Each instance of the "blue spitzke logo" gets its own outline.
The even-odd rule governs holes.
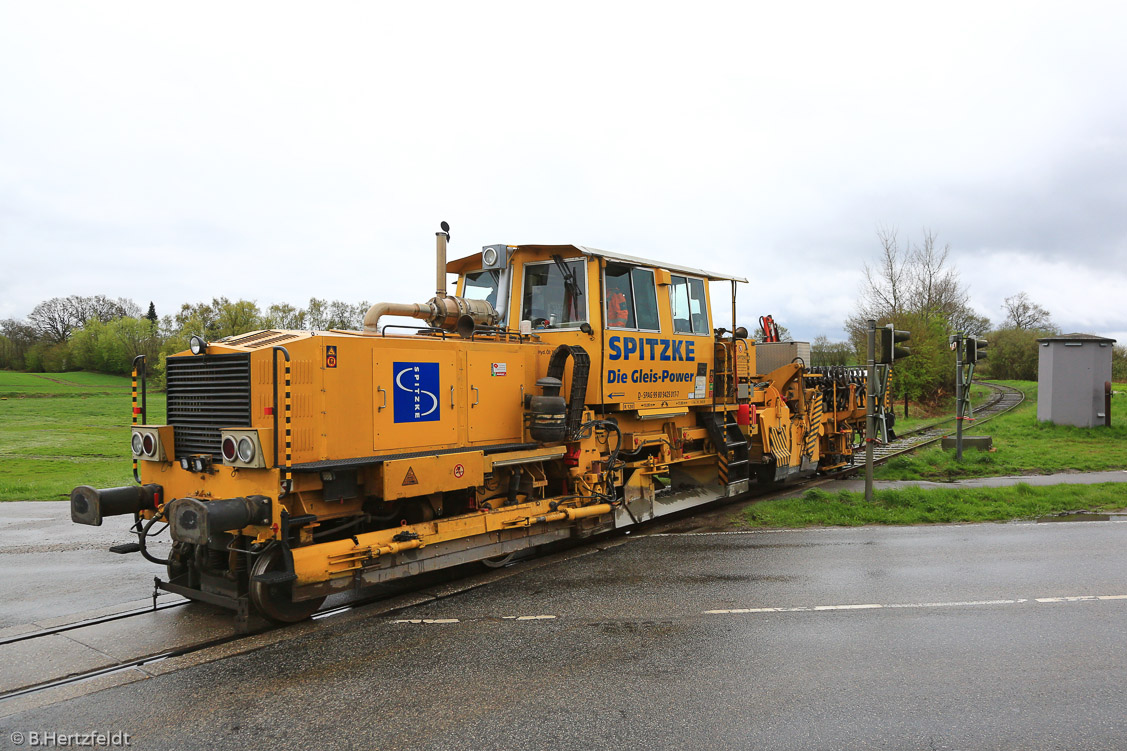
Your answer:
[[[394,387],[393,392],[393,418],[395,423],[412,422],[438,421],[440,417],[438,394],[440,389],[439,363],[403,363],[395,362],[393,366]]]

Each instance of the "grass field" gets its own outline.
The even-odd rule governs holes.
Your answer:
[[[64,500],[75,485],[86,484],[101,488],[133,483],[129,448],[131,399],[130,378],[88,373],[34,374],[0,371],[0,501],[19,500]],[[164,394],[150,392],[148,402],[148,421],[163,424],[165,411]]]
[[[863,493],[846,491],[831,493],[816,489],[810,490],[795,498],[757,503],[743,510],[735,524],[741,527],[857,526],[868,524],[905,524],[979,522],[1037,518],[1067,511],[1120,509],[1126,506],[1123,484],[1065,485],[1035,487],[1020,483],[1012,487],[931,489],[907,488],[874,491],[873,503],[866,503]]]
[[[1116,483],[1094,485],[1068,485],[1037,487],[1021,484],[1006,488],[976,489],[965,488],[876,490],[872,504],[865,502],[862,493],[842,492],[833,494],[815,489],[796,497],[756,503],[743,510],[735,525],[756,527],[851,526],[866,524],[910,524],[994,521],[1037,517],[1068,511],[1116,509],[1127,508],[1127,485]],[[891,460],[875,472],[876,479],[940,481],[971,477],[1047,474],[1076,471],[1101,471],[1127,468],[1127,393],[1113,396],[1112,426],[1087,429],[1041,423],[1036,420],[1037,383],[1002,381],[1006,385],[1021,389],[1027,398],[1018,408],[979,426],[968,427],[968,434],[992,435],[995,451],[965,450],[962,462],[955,462],[954,452],[935,447]],[[1127,392],[1126,384],[1116,384],[1116,391]]]
[[[940,480],[1001,475],[1046,474],[1067,471],[1096,471],[1127,468],[1127,392],[1112,396],[1112,427],[1080,428],[1038,422],[1036,418],[1037,384],[1033,382],[1001,381],[1004,385],[1022,389],[1027,399],[1016,409],[979,426],[972,424],[964,427],[966,434],[993,436],[993,452],[964,451],[962,462],[955,462],[954,452],[934,447],[891,460],[875,472],[877,479],[917,479]],[[1127,391],[1127,386],[1117,385],[1119,391]]]

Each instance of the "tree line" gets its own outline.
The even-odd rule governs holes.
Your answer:
[[[926,230],[918,243],[902,242],[895,229],[878,231],[879,249],[875,262],[863,265],[864,277],[856,310],[845,321],[848,340],[834,342],[821,335],[812,342],[812,365],[849,365],[865,363],[867,320],[910,331],[913,355],[897,364],[893,384],[894,397],[939,404],[954,391],[954,367],[946,337],[956,331],[988,339],[987,359],[979,364],[978,373],[999,379],[1036,380],[1039,338],[1060,333],[1047,310],[1021,291],[1005,299],[1000,307],[1004,319],[996,326],[969,308],[969,292],[949,259],[950,245],[939,246],[935,233]],[[263,310],[253,301],[215,297],[209,302],[182,305],[176,313],[159,317],[151,301],[146,312],[131,299],[73,295],[42,301],[23,319],[0,320],[0,369],[45,372],[85,370],[128,375],[134,357],[145,354],[157,386],[162,382],[165,356],[188,348],[189,337],[199,335],[210,341],[258,329],[330,330],[360,328],[369,304],[311,298],[304,308],[281,302]],[[1113,379],[1127,382],[1127,347],[1116,345],[1113,351]],[[781,339],[789,340],[789,332],[780,325]]]
[[[135,356],[146,355],[150,376],[158,388],[163,381],[164,361],[167,355],[187,349],[190,337],[196,334],[212,341],[258,329],[278,328],[304,330],[359,329],[370,304],[364,301],[356,304],[312,298],[304,308],[285,303],[273,304],[264,311],[253,301],[215,297],[209,302],[185,304],[173,315],[159,316],[152,301],[143,315],[141,307],[131,299],[73,295],[42,301],[23,319],[0,320],[0,369],[40,372],[87,370],[116,374],[129,374]]]

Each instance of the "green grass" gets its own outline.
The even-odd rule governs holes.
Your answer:
[[[30,397],[67,395],[86,396],[98,393],[107,394],[124,394],[129,397],[131,383],[128,377],[83,372],[63,373],[25,373],[6,371],[0,371],[0,397]]]
[[[130,378],[89,373],[42,374],[0,372],[0,501],[19,500],[63,500],[76,485],[85,484],[101,487],[125,485],[133,482],[129,447],[131,413]],[[164,394],[149,392],[147,418],[150,423],[162,424],[166,418]]]
[[[998,383],[1021,389],[1027,395],[1024,403],[1014,410],[979,426],[972,423],[964,427],[965,434],[993,436],[994,451],[964,450],[963,462],[956,462],[953,451],[934,447],[891,460],[875,472],[877,479],[909,480],[914,479],[941,480],[1002,475],[1043,474],[1074,471],[1099,471],[1127,468],[1127,393],[1112,396],[1112,423],[1111,427],[1080,428],[1037,422],[1037,384],[1032,382],[1002,381]]]
[[[874,498],[871,504],[865,502],[863,493],[843,491],[834,494],[814,488],[797,497],[757,502],[744,509],[734,522],[737,527],[857,526],[870,524],[903,525],[933,523],[982,522],[1035,518],[1068,511],[1121,509],[1125,506],[1123,485],[1116,483],[1089,485],[1061,485],[1038,487],[1020,483],[1012,487],[996,488],[961,488],[923,489],[914,487],[874,491]]]

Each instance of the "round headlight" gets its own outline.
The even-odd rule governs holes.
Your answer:
[[[195,355],[201,355],[206,349],[206,343],[201,336],[192,336],[190,340],[190,350]]]
[[[153,456],[155,453],[156,443],[153,434],[149,433],[144,433],[142,441],[143,449],[143,453],[148,456]]]
[[[255,457],[255,447],[253,441],[247,437],[242,437],[238,443],[238,455],[240,460],[244,463],[249,463],[253,461]]]
[[[484,266],[491,267],[495,265],[497,260],[497,250],[491,247],[484,250],[482,256]]]
[[[143,443],[141,434],[137,432],[133,432],[131,439],[131,446],[134,454],[141,454],[143,451]]]
[[[222,454],[225,461],[230,462],[234,461],[236,457],[236,442],[234,438],[229,435],[222,440]]]

